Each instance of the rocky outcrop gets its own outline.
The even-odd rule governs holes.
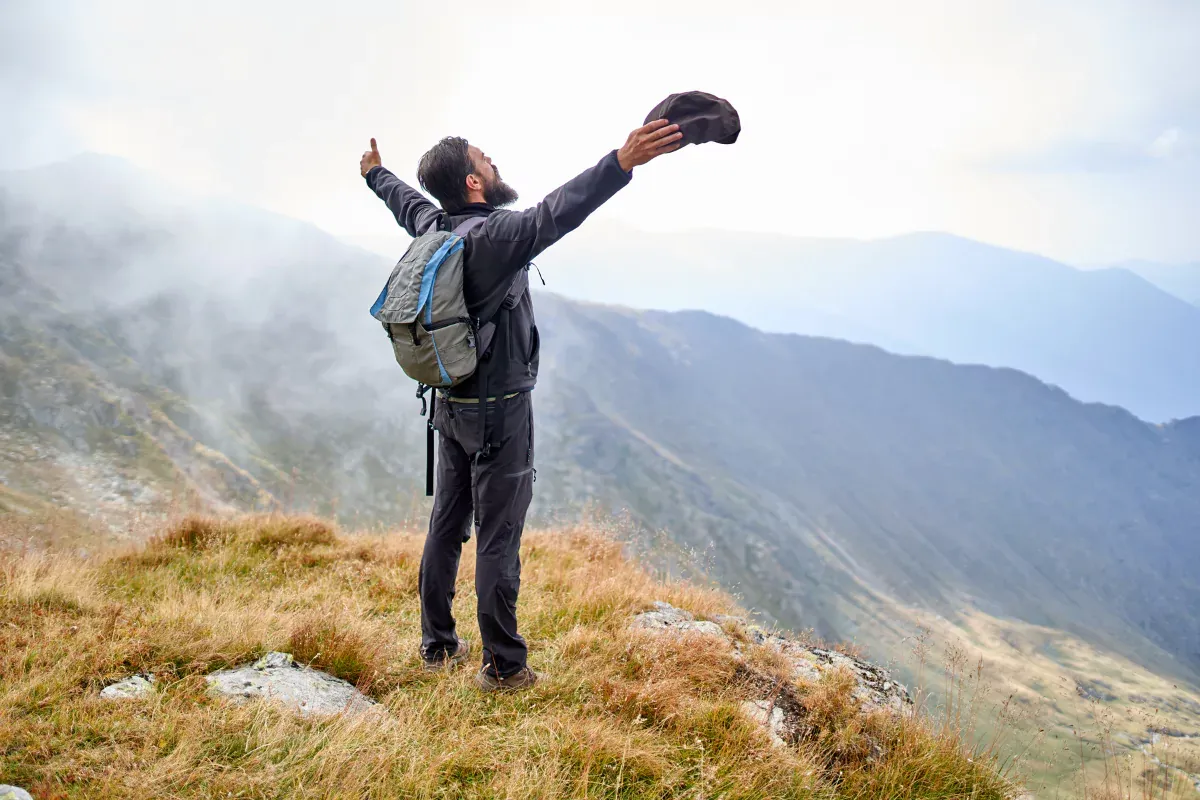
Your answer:
[[[728,642],[736,658],[742,660],[743,642],[771,648],[783,655],[791,666],[793,681],[816,682],[828,670],[843,669],[854,675],[857,684],[852,694],[867,711],[880,709],[899,714],[913,703],[906,687],[893,679],[887,670],[862,659],[835,651],[813,646],[775,631],[769,631],[741,617],[718,616],[711,620],[698,620],[689,612],[658,600],[651,609],[634,617],[630,627],[669,635],[698,634],[722,638]],[[742,703],[742,710],[750,718],[762,726],[775,744],[780,746],[797,741],[808,728],[804,720],[805,709],[794,686],[778,686],[778,681],[747,666],[744,671],[749,684],[763,695],[762,699],[749,700]]]
[[[768,634],[758,629],[750,629],[749,633],[758,643],[774,648],[787,657],[793,667],[794,678],[807,681],[817,681],[826,670],[842,668],[854,673],[858,684],[854,691],[855,698],[861,701],[866,709],[882,708],[899,713],[913,702],[906,687],[891,678],[889,671],[867,661],[836,651],[810,646],[777,634]]]
[[[652,610],[636,615],[630,627],[678,633],[694,632],[725,637],[726,635],[720,624],[710,621],[697,621],[691,613],[661,601],[656,601]]]
[[[375,702],[358,691],[352,684],[318,670],[296,664],[289,653],[271,652],[251,665],[213,673],[206,678],[212,693],[239,702],[257,699],[269,699],[278,701],[304,714],[321,715],[362,711],[375,706]]]
[[[0,785],[0,800],[33,800],[30,794],[23,789],[14,786],[6,785]]]

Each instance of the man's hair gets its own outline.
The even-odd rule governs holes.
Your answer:
[[[467,205],[468,200],[465,182],[467,176],[476,170],[468,152],[468,141],[460,137],[445,137],[420,158],[417,176],[421,187],[435,197],[445,211],[452,213]]]

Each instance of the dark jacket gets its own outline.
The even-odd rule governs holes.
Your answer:
[[[385,168],[375,167],[366,174],[367,185],[387,204],[401,226],[414,238],[435,229],[451,230],[469,217],[486,216],[488,220],[467,234],[464,247],[464,294],[469,313],[477,319],[493,313],[497,327],[484,356],[491,355],[476,374],[450,391],[454,396],[477,397],[480,375],[486,372],[488,396],[532,389],[536,383],[540,346],[528,284],[527,268],[530,261],[577,226],[631,180],[631,174],[621,169],[615,150],[553,192],[534,207],[521,211],[498,209],[486,204],[471,204],[450,216]]]

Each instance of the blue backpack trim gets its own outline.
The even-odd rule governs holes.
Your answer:
[[[430,301],[438,270],[448,256],[462,249],[464,243],[460,237],[452,235],[431,257],[424,270],[417,306],[418,317],[422,309],[426,310],[426,324],[432,324],[432,305]]]
[[[385,284],[377,299],[371,307],[370,310],[370,314],[374,317],[378,318],[378,315],[387,299],[388,293],[388,285],[385,281]]]
[[[436,342],[436,337],[434,333],[430,332],[431,339],[442,381],[442,385],[446,387],[450,386],[452,382],[450,377],[443,364]]]

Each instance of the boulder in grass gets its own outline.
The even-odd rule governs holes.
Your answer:
[[[721,626],[711,621],[697,621],[691,613],[661,601],[656,601],[652,609],[636,616],[630,627],[680,634],[690,632],[695,632],[724,638],[728,638]]]
[[[206,678],[212,693],[239,702],[260,699],[266,699],[278,701],[306,715],[322,715],[361,711],[378,705],[348,682],[312,668],[296,664],[290,654],[272,651],[251,665],[215,672]]]

